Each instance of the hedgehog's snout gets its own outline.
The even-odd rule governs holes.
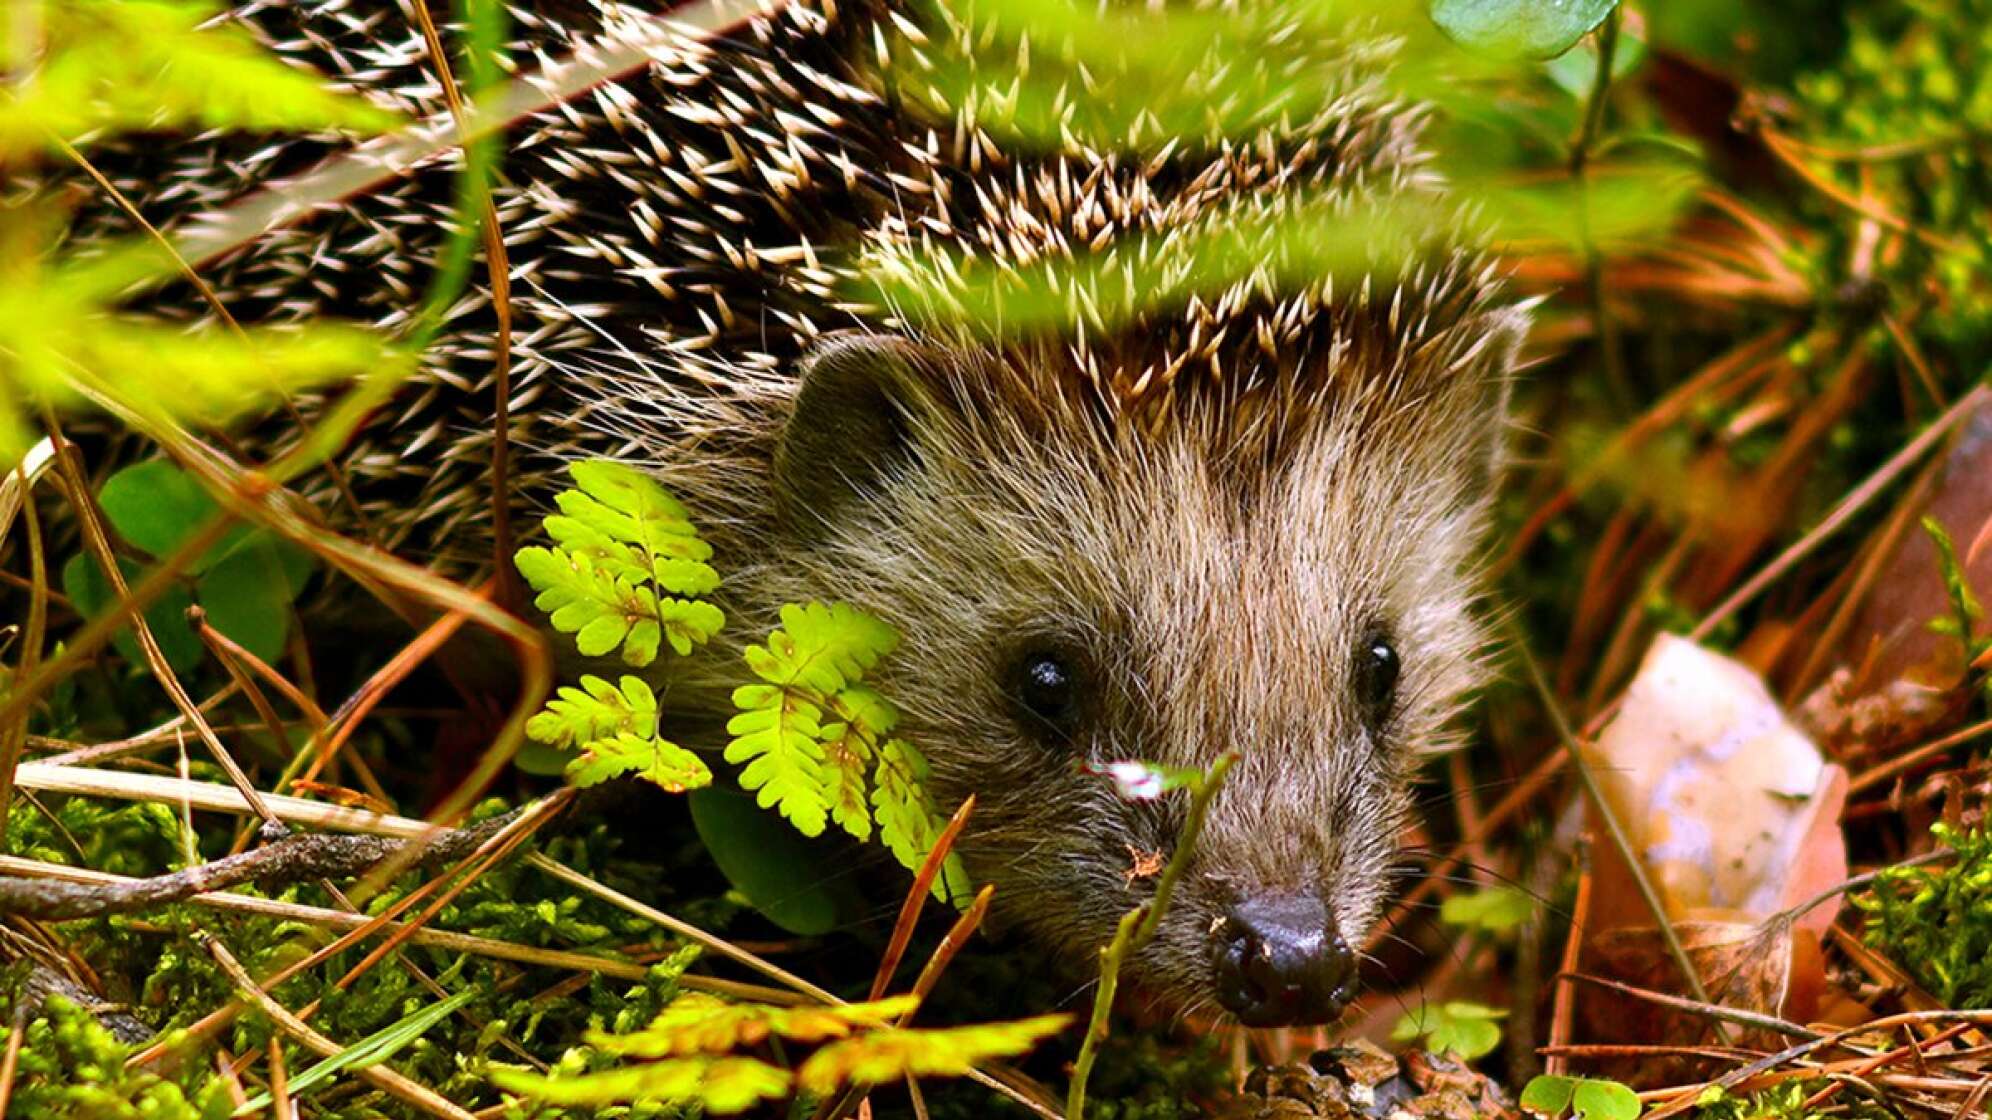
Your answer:
[[[1338,1018],[1353,996],[1357,959],[1320,899],[1302,895],[1272,895],[1244,899],[1213,925],[1212,933],[1217,1000],[1245,1025],[1259,1027],[1321,1024]]]

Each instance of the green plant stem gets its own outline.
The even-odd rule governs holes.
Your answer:
[[[1592,152],[1602,131],[1623,9],[1621,5],[1614,7],[1597,33],[1597,64],[1579,132],[1572,143],[1567,165],[1577,196],[1576,220],[1578,237],[1583,254],[1586,284],[1608,386],[1621,410],[1630,407],[1632,396],[1621,341],[1615,324],[1607,311],[1602,257],[1594,241],[1591,227],[1588,169]]]
[[[1158,880],[1153,897],[1125,913],[1119,920],[1114,938],[1100,950],[1101,975],[1084,1040],[1075,1063],[1067,1097],[1066,1120],[1083,1120],[1086,1087],[1101,1044],[1110,1033],[1110,1014],[1117,990],[1119,969],[1128,957],[1141,950],[1155,936],[1166,913],[1176,885],[1194,853],[1208,806],[1240,754],[1234,751],[1220,756],[1198,782],[1172,857]]]

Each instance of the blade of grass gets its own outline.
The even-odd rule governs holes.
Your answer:
[[[344,1049],[339,1044],[315,1031],[264,992],[220,940],[206,931],[196,931],[193,935],[196,942],[202,944],[248,1003],[263,1012],[279,1030],[306,1047],[327,1058],[337,1057]],[[477,1120],[474,1115],[449,1101],[427,1087],[387,1067],[375,1065],[357,1070],[358,1075],[364,1080],[427,1114],[453,1120]]]
[[[345,1047],[334,1055],[308,1068],[288,1084],[288,1093],[295,1098],[346,1070],[357,1072],[384,1062],[421,1037],[456,1010],[468,1004],[480,994],[476,989],[467,989],[428,1006],[379,1031]],[[236,1109],[231,1115],[238,1117],[249,1115],[270,1106],[276,1100],[276,1086],[271,1091],[259,1094]]]

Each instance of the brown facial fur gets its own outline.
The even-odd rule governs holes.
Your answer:
[[[1441,745],[1460,698],[1476,680],[1483,635],[1473,616],[1472,568],[1498,442],[1503,381],[1519,337],[1520,317],[1502,310],[1466,318],[1401,369],[1347,371],[1293,423],[1238,431],[1235,400],[1185,389],[1171,423],[1158,429],[1105,419],[1041,353],[1017,357],[921,348],[895,338],[842,342],[842,378],[864,380],[868,346],[879,397],[832,393],[790,417],[772,411],[762,432],[778,441],[791,424],[836,429],[841,409],[887,403],[899,415],[836,455],[767,474],[760,482],[779,493],[796,477],[828,517],[742,512],[745,532],[773,562],[732,579],[736,597],[760,604],[823,598],[866,604],[906,637],[887,689],[903,708],[906,731],[927,751],[943,805],[975,792],[980,804],[964,849],[973,874],[998,885],[998,910],[1076,956],[1088,956],[1154,882],[1129,875],[1131,851],[1172,853],[1183,803],[1129,804],[1089,770],[1126,758],[1205,768],[1227,749],[1241,752],[1161,935],[1130,968],[1131,978],[1181,1008],[1210,1000],[1211,930],[1229,904],[1262,892],[1315,894],[1347,937],[1358,942],[1378,913],[1417,756]],[[1016,705],[1014,663],[1027,651],[1057,649],[1078,669],[1084,710],[1071,739],[1047,741]],[[1396,700],[1382,726],[1369,725],[1351,682],[1363,639],[1387,633],[1404,663]],[[694,467],[661,467],[668,485],[695,487]]]

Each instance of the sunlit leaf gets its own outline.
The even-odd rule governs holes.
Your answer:
[[[1445,923],[1496,933],[1512,929],[1528,919],[1534,912],[1535,902],[1528,894],[1514,887],[1498,886],[1448,898],[1441,906],[1440,917]]]
[[[1021,1055],[1068,1025],[1071,1016],[1059,1014],[1008,1022],[939,1029],[883,1029],[862,1034],[822,1047],[803,1063],[797,1073],[797,1085],[805,1091],[824,1095],[846,1084],[877,1084],[907,1076],[956,1076],[968,1073],[982,1062]]]
[[[1617,1082],[1555,1075],[1538,1075],[1525,1086],[1519,1103],[1524,1110],[1553,1120],[1568,1110],[1572,1120],[1635,1120],[1643,1111],[1643,1104],[1631,1089]]]
[[[682,993],[644,1029],[624,1036],[591,1031],[587,1040],[603,1052],[648,1059],[704,1053],[719,1054],[754,1045],[771,1036],[807,1043],[848,1037],[857,1029],[884,1027],[919,1005],[917,996],[903,995],[877,1001],[842,1005],[785,1007],[749,1002],[729,1002],[706,993]]]
[[[92,130],[236,129],[253,131],[343,129],[374,133],[396,124],[396,116],[361,99],[334,91],[326,81],[286,64],[260,48],[242,25],[214,20],[217,6],[185,0],[69,0],[41,6],[46,53],[31,82],[11,83],[0,95],[0,154],[46,148],[52,135],[72,139]]]
[[[754,1059],[741,1057],[696,1057],[665,1060],[570,1077],[547,1077],[521,1070],[493,1069],[491,1079],[498,1088],[554,1105],[597,1106],[639,1102],[697,1103],[713,1114],[741,1113],[763,1101],[788,1095],[791,1077],[785,1070]]]

